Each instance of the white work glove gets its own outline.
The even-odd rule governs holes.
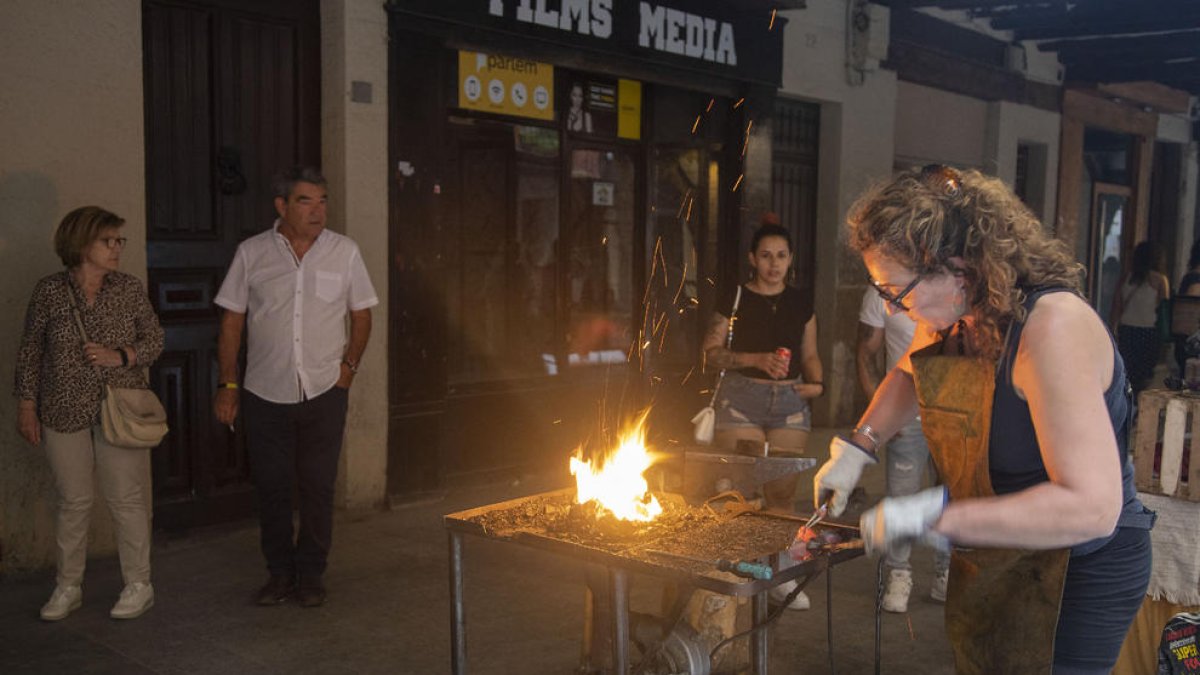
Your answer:
[[[930,529],[938,522],[948,500],[948,492],[944,486],[937,486],[911,495],[883,499],[874,507],[862,514],[860,521],[860,528],[866,552],[870,555],[879,552],[886,552],[895,542],[916,541],[935,547],[947,548],[949,543],[946,537]]]
[[[877,458],[858,446],[839,436],[835,436],[830,443],[830,458],[818,471],[814,478],[814,488],[815,508],[819,509],[832,492],[830,503],[830,515],[834,517],[841,515],[845,509],[850,494],[859,481],[864,467],[878,462]]]

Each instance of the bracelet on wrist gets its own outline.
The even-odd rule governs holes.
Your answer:
[[[357,374],[358,370],[358,362],[348,359],[344,359],[341,363],[345,364],[352,374]]]
[[[869,451],[873,452],[877,451],[881,444],[879,436],[873,428],[868,424],[864,423],[855,428],[852,433],[860,435],[870,441],[873,446]]]
[[[239,389],[238,383],[234,382],[222,382],[218,384],[218,389],[231,389],[235,390]]]

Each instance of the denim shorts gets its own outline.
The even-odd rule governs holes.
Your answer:
[[[776,429],[811,430],[811,414],[808,401],[800,396],[793,387],[798,381],[771,383],[753,380],[735,372],[727,372],[720,385],[715,407],[716,411],[715,429],[760,428],[767,430]]]

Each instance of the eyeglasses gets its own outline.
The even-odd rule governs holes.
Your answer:
[[[911,293],[924,277],[918,274],[913,280],[898,293],[894,294],[868,274],[867,280],[884,301],[891,304],[902,312],[910,312],[911,307],[903,302],[904,298]]]
[[[127,243],[128,239],[124,237],[102,237],[97,240],[101,242],[109,249],[113,249],[119,247],[123,248]]]

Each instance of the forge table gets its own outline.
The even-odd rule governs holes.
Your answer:
[[[515,544],[605,568],[609,583],[613,673],[623,675],[629,671],[629,586],[631,573],[642,574],[726,595],[751,598],[751,619],[756,627],[768,618],[768,590],[785,582],[831,570],[834,565],[862,555],[861,547],[820,554],[812,560],[775,572],[771,580],[745,579],[716,569],[712,564],[657,555],[652,550],[663,550],[712,561],[719,558],[768,562],[789,546],[802,519],[769,513],[751,512],[697,526],[685,536],[642,540],[632,545],[587,545],[545,532],[516,530],[500,534],[489,532],[482,522],[490,513],[527,508],[537,500],[575,493],[573,487],[445,515],[444,519],[449,544],[452,648],[452,672],[456,675],[467,673],[465,606],[463,588],[464,534]],[[751,634],[751,670],[758,675],[767,675],[768,643],[765,629]],[[822,523],[821,527],[844,530],[846,539],[858,537],[857,528]],[[831,595],[831,583],[827,583],[827,594]]]

